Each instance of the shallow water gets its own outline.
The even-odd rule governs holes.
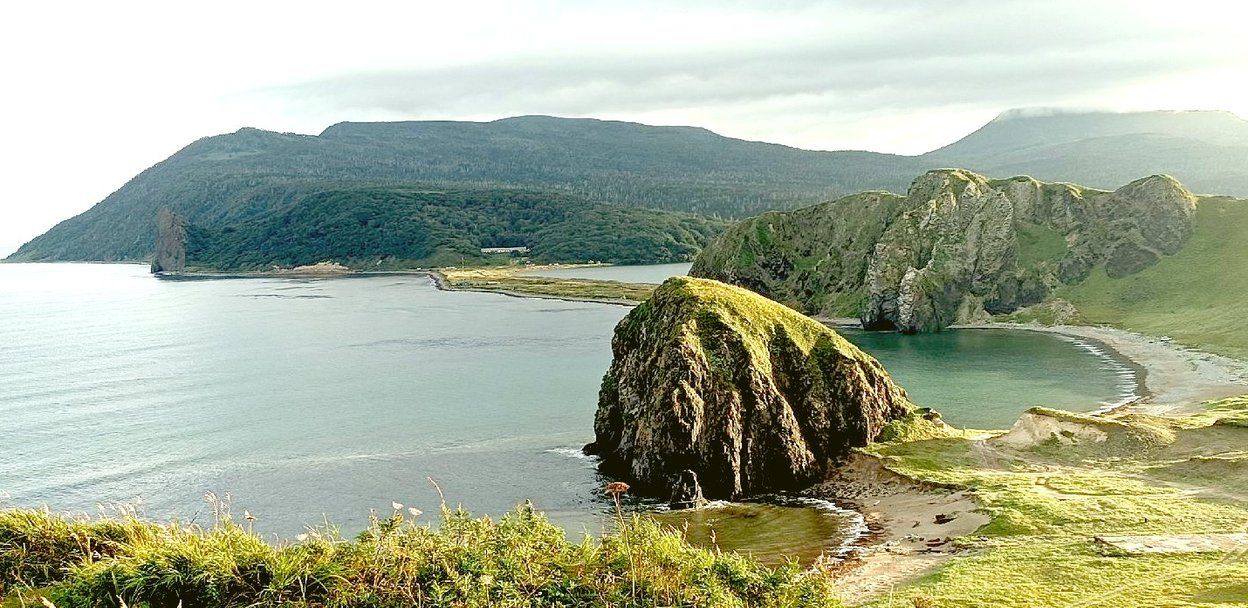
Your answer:
[[[859,534],[865,532],[865,523],[857,513],[840,509],[828,502],[810,500],[779,503],[715,503],[700,510],[662,511],[651,515],[656,521],[684,531],[688,540],[695,544],[751,555],[764,563],[780,564],[791,558],[808,565],[824,554],[836,555]]]
[[[599,380],[609,364],[611,330],[628,309],[620,306],[505,297],[493,294],[437,291],[424,276],[317,279],[157,280],[135,265],[0,264],[0,481],[0,500],[10,505],[48,505],[57,510],[92,511],[99,502],[140,502],[151,517],[204,521],[209,511],[201,499],[206,492],[232,495],[236,510],[257,514],[256,530],[289,536],[326,517],[350,532],[362,528],[370,508],[387,511],[392,500],[436,513],[437,494],[425,478],[435,477],[450,500],[480,513],[501,513],[527,498],[570,530],[600,531],[609,506],[598,491],[603,482],[578,448],[590,439]],[[948,419],[979,427],[999,425],[1033,403],[1088,406],[1117,397],[1123,380],[1105,358],[1048,334],[994,331],[914,337],[850,335],[880,356],[920,403],[940,408]]]

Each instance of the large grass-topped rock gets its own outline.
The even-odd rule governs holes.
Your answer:
[[[849,449],[872,442],[887,423],[912,409],[904,390],[895,385],[881,365],[827,326],[745,289],[710,280],[680,277],[669,279],[617,326],[613,342],[614,361],[603,381],[595,424],[596,439],[586,450],[601,456],[603,471],[628,480],[645,493],[663,496],[679,478],[687,486],[691,471],[707,499],[727,499],[803,487],[821,478]]]

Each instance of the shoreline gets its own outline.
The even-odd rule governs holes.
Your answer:
[[[519,267],[508,266],[453,267],[374,270],[354,269],[338,265],[313,265],[288,269],[249,271],[193,271],[152,273],[159,280],[180,281],[255,279],[326,280],[392,276],[427,276],[437,290],[496,294],[509,297],[603,304],[630,307],[636,306],[645,298],[637,294],[638,288],[646,288],[645,296],[654,285],[590,279],[560,279],[530,274],[541,270],[611,266],[608,264],[544,264]],[[588,287],[599,287],[610,295],[601,296],[559,292],[580,290]],[[477,273],[483,275],[477,282],[448,275]]]
[[[1166,339],[1106,326],[1047,325],[997,322],[953,325],[951,330],[999,330],[1028,331],[1062,336],[1088,342],[1102,349],[1104,353],[1135,371],[1135,398],[1089,411],[1095,414],[1111,414],[1132,412],[1150,414],[1183,414],[1197,411],[1199,404],[1207,401],[1248,394],[1248,362],[1183,346]],[[821,322],[832,327],[858,327],[858,320],[849,318],[814,317]]]
[[[1052,326],[1010,323],[987,323],[956,326],[952,329],[1005,329],[1054,334],[1093,342],[1140,370],[1138,398],[1093,413],[1113,414],[1131,412],[1159,415],[1194,413],[1202,402],[1248,394],[1248,362],[1185,347],[1169,340],[1111,327],[1063,325]]]

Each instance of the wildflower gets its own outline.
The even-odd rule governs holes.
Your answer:
[[[304,542],[308,539],[308,535],[306,534],[299,534],[296,536],[296,540],[300,542]]]
[[[257,518],[248,511],[249,510],[244,510],[244,519],[249,522],[254,522]]]
[[[606,492],[612,496],[615,506],[616,513],[619,524],[620,533],[624,535],[625,547],[629,562],[629,570],[632,596],[636,598],[636,569],[632,552],[628,537],[628,529],[625,524],[623,517],[621,501],[620,497],[631,488],[627,483],[619,481],[607,483]]]
[[[408,511],[412,518],[416,518],[420,517],[424,512],[414,507],[408,507]]]
[[[404,505],[396,501],[392,502],[392,506],[393,510],[397,512],[400,511],[404,508]]]

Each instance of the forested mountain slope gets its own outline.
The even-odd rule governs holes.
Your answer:
[[[20,249],[12,258],[20,260],[140,260],[151,253],[154,235],[153,217],[164,206],[193,222],[210,228],[241,223],[287,206],[310,191],[358,186],[387,186],[417,182],[451,186],[519,186],[561,190],[588,200],[637,207],[680,210],[715,216],[740,216],[817,201],[830,192],[851,190],[886,182],[904,183],[907,161],[900,157],[862,152],[816,152],[722,137],[702,129],[545,117],[522,117],[486,123],[457,122],[347,123],[332,126],[319,136],[282,134],[250,129],[200,140],[142,173],[87,212],[62,223]]]
[[[263,270],[331,261],[362,269],[421,267],[490,263],[500,261],[499,254],[482,253],[482,248],[528,247],[528,258],[544,262],[580,262],[591,261],[631,264],[689,261],[724,226],[722,221],[678,212],[628,208],[590,203],[571,195],[532,190],[487,188],[374,187],[317,191],[299,197],[282,208],[241,223],[209,228],[179,217],[183,230],[173,231],[185,252],[185,266],[192,269],[229,270]],[[162,249],[170,248],[164,235],[159,240]]]
[[[627,122],[528,116],[485,122],[438,121],[335,124],[317,136],[276,133],[252,129],[201,139],[142,173],[88,211],[65,221],[21,248],[12,260],[136,260],[149,256],[154,242],[153,218],[159,208],[168,208],[207,229],[238,225],[284,209],[315,191],[427,184],[443,187],[520,187],[559,191],[590,201],[621,206],[685,211],[714,217],[739,218],[767,211],[788,209],[867,189],[903,190],[913,175],[931,168],[962,166],[996,178],[1024,174],[1051,181],[1069,181],[1109,189],[1142,175],[1163,173],[1175,176],[1195,192],[1248,196],[1248,122],[1225,112],[1065,113],[1009,111],[960,141],[927,154],[913,157],[853,151],[812,151],[724,137],[700,128],[650,126]]]
[[[1248,196],[1248,122],[1229,112],[1205,111],[1179,112],[1088,113],[1050,112],[1007,111],[977,131],[955,143],[922,156],[928,168],[943,166],[963,167],[998,178],[1026,174],[1041,180],[1073,182],[1099,188],[1111,189],[1141,175],[1158,174],[1173,175],[1196,193]]]

